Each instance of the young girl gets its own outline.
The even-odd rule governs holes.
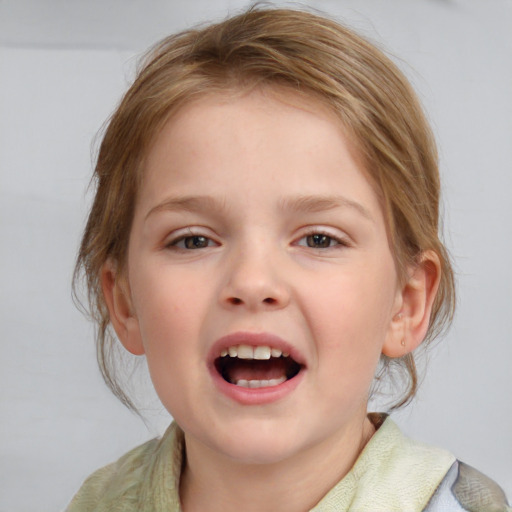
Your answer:
[[[387,415],[366,412],[375,373],[401,364],[407,378],[395,406],[405,405],[415,394],[417,382],[413,350],[432,339],[451,320],[454,304],[453,276],[448,256],[438,236],[439,180],[435,144],[416,97],[402,74],[381,52],[349,30],[329,20],[300,11],[254,9],[219,24],[169,37],[154,49],[111,120],[102,142],[96,169],[97,191],[79,253],[77,272],[85,272],[93,314],[98,323],[98,356],[106,381],[125,404],[132,405],[113,375],[111,325],[123,346],[132,354],[145,355],[156,392],[175,420],[161,439],[148,442],[90,476],[73,500],[68,511],[372,511],[507,510],[506,497],[495,483],[446,452],[407,439]]]

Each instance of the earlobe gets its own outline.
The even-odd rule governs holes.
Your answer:
[[[433,251],[425,251],[417,264],[410,268],[407,281],[399,292],[398,309],[391,320],[389,331],[383,346],[382,353],[387,356],[393,358],[401,357],[411,352],[421,344],[428,330],[432,309],[439,285],[441,274],[441,266],[439,256]]]
[[[104,298],[109,311],[110,321],[119,339],[125,348],[134,355],[140,355],[144,354],[144,348],[141,337],[138,322],[133,310],[131,296],[128,281],[122,276],[118,275],[115,264],[111,260],[107,260],[103,266],[101,272],[101,284]]]

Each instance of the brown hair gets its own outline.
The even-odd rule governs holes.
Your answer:
[[[177,108],[199,96],[216,92],[268,85],[284,87],[319,98],[338,115],[365,160],[367,170],[381,197],[388,224],[389,236],[399,275],[404,280],[406,267],[417,262],[423,251],[434,250],[441,260],[441,282],[434,305],[426,341],[431,341],[452,318],[455,301],[454,278],[448,255],[438,235],[440,186],[435,142],[418,100],[409,83],[392,61],[373,45],[350,30],[324,17],[298,10],[253,8],[242,14],[203,28],[188,30],[166,38],[148,53],[136,79],[111,118],[101,143],[95,171],[96,193],[80,247],[74,277],[75,288],[83,272],[87,284],[90,312],[97,325],[97,351],[100,368],[107,384],[126,405],[134,407],[114,374],[112,351],[116,342],[109,328],[109,316],[100,285],[100,270],[109,257],[122,271],[125,262],[133,215],[146,154],[151,143],[161,127]],[[416,393],[417,377],[413,355],[396,360],[406,370],[408,385],[394,406],[406,404]],[[395,362],[383,357],[384,368]]]

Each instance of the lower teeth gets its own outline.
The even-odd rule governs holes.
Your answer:
[[[235,385],[242,387],[248,388],[252,388],[273,387],[279,385],[287,380],[285,376],[276,379],[264,380],[249,380],[241,379],[235,382]]]

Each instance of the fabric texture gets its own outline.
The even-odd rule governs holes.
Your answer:
[[[465,510],[455,498],[460,508],[436,508],[434,497],[438,495],[445,477],[457,463],[454,456],[443,450],[425,445],[407,438],[390,418],[383,415],[369,415],[377,430],[360,455],[350,472],[331,489],[310,512],[384,512],[423,511],[429,505],[428,512],[440,510]],[[66,512],[181,512],[179,497],[179,480],[182,468],[184,444],[184,434],[176,424],[172,423],[162,438],[150,441],[132,450],[116,462],[97,471],[87,479],[68,507]],[[508,510],[504,507],[490,510]]]
[[[456,461],[452,466],[432,497],[423,512],[503,512],[512,510],[508,505],[506,497],[502,489],[493,481],[485,475],[463,462]]]

